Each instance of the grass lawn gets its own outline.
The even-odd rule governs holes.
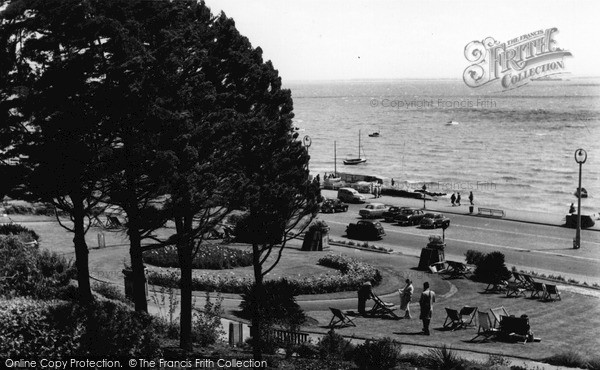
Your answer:
[[[374,291],[386,301],[399,303],[398,289],[404,286],[404,279],[411,278],[416,289],[411,308],[413,319],[396,321],[373,318],[356,317],[357,328],[350,327],[337,330],[341,335],[365,338],[379,338],[388,336],[405,343],[428,346],[449,346],[453,348],[523,357],[533,359],[541,359],[569,350],[577,351],[588,355],[595,354],[600,342],[597,333],[600,323],[600,299],[597,290],[579,289],[587,293],[581,294],[574,289],[559,285],[562,301],[545,302],[527,297],[507,298],[501,294],[482,294],[486,285],[465,279],[444,280],[439,276],[413,270],[419,261],[416,257],[397,254],[381,254],[334,246],[328,252],[303,252],[299,250],[302,242],[294,240],[284,253],[280,263],[267,278],[276,278],[283,276],[307,276],[324,273],[337,274],[335,270],[315,265],[318,259],[328,253],[345,254],[375,265],[382,273],[384,280]],[[504,306],[510,314],[517,316],[524,314],[529,316],[531,329],[542,342],[521,344],[493,341],[487,343],[469,342],[476,334],[476,327],[453,331],[441,330],[446,315],[444,307],[459,309],[465,305],[476,306],[481,310]],[[126,236],[121,233],[105,232],[107,248],[90,251],[90,268],[93,274],[100,278],[122,284],[122,265],[129,260]],[[337,293],[298,297],[298,301],[310,317],[317,321],[303,329],[311,332],[324,333],[331,318],[330,307],[356,311],[356,292]],[[66,232],[50,218],[35,216],[20,216],[13,219],[34,230],[41,235],[41,246],[61,253],[73,253],[72,234]],[[432,335],[428,337],[417,334],[420,330],[418,299],[423,281],[430,281],[438,296],[431,325]],[[200,270],[195,273],[230,274],[252,277],[252,267],[214,271]],[[225,295],[224,306],[230,314],[238,309],[239,297],[235,295]],[[96,235],[100,230],[92,228],[86,237],[90,246],[97,246]],[[196,305],[201,307],[204,303],[200,298]],[[173,232],[167,229],[160,232],[166,234]],[[239,244],[236,248],[249,248]]]

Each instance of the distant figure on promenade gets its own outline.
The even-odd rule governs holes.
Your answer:
[[[422,187],[422,190],[425,191],[427,190],[427,187],[425,183]]]
[[[456,205],[458,206],[462,205],[460,204],[461,200],[461,196],[459,191],[456,198]]]
[[[429,283],[424,281],[423,287],[423,291],[420,298],[420,306],[421,310],[420,317],[423,323],[423,329],[422,331],[424,335],[430,335],[429,328],[430,323],[432,316],[433,308],[433,304],[435,301],[435,293],[429,289]]]
[[[320,183],[320,176],[318,173],[316,176],[316,182],[319,183]]]
[[[371,299],[372,295],[373,295],[372,291],[372,287],[371,282],[367,281],[359,288],[358,293],[358,310],[359,314],[363,315],[367,314],[365,309],[367,300]]]
[[[409,308],[412,297],[414,290],[411,279],[406,279],[406,286],[401,290],[399,290],[400,298],[400,309],[405,310],[404,319],[411,319],[410,310]]]
[[[473,192],[471,191],[468,199],[469,199],[471,205],[474,205],[473,201],[474,199]]]
[[[395,183],[393,178],[391,178],[391,186],[393,187]]]
[[[452,206],[455,206],[456,197],[454,192],[451,196],[451,198],[450,198]]]
[[[574,203],[571,203],[569,210],[569,213],[572,214],[576,212],[576,210],[574,206]]]

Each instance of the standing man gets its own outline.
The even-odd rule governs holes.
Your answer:
[[[454,192],[451,196],[451,198],[450,198],[452,206],[455,206],[456,197]]]
[[[370,299],[371,299],[373,293],[372,292],[372,284],[368,281],[367,281],[359,288],[358,293],[358,313],[364,316],[366,313],[366,301]]]
[[[474,199],[473,192],[471,191],[469,195],[469,198],[468,198],[470,202],[470,205],[474,205],[473,201]]]
[[[423,287],[423,291],[420,298],[420,306],[421,310],[420,317],[423,323],[423,329],[422,331],[424,335],[430,335],[429,327],[432,316],[433,308],[433,304],[435,301],[435,293],[429,289],[429,283],[424,281]]]
[[[461,202],[461,196],[459,191],[456,198],[456,203],[459,207],[461,204],[460,204]]]

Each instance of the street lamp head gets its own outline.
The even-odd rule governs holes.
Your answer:
[[[587,153],[585,150],[581,149],[577,149],[575,152],[575,161],[580,164],[584,164],[587,159]]]

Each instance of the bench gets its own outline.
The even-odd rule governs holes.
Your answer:
[[[495,217],[503,217],[505,216],[505,212],[503,210],[495,209],[488,208],[478,207],[478,215],[482,216]]]

